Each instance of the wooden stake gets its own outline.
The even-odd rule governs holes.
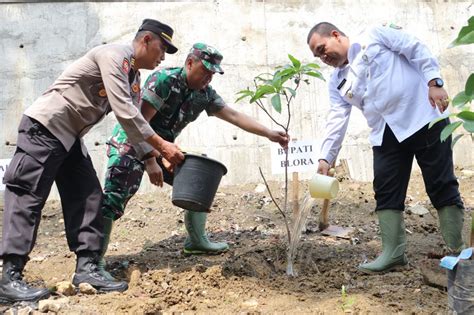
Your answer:
[[[328,199],[324,199],[321,212],[320,214],[319,229],[321,231],[326,229],[329,227],[329,223],[328,212],[329,204],[330,200]],[[334,168],[331,168],[328,173],[328,176],[334,176]]]
[[[329,227],[328,216],[329,199],[324,199],[321,212],[320,214],[319,229],[321,231],[322,231]]]

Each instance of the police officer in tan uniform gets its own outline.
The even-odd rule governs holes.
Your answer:
[[[104,278],[96,267],[103,238],[103,218],[101,213],[102,189],[82,138],[90,129],[112,111],[127,133],[131,141],[135,143],[146,141],[169,160],[178,164],[184,157],[175,144],[165,141],[155,133],[137,108],[140,97],[140,78],[138,69],[154,69],[164,58],[165,52],[172,54],[178,50],[172,43],[173,28],[155,20],[145,19],[131,45],[108,44],[95,47],[68,67],[43,95],[38,98],[25,112],[19,126],[16,152],[4,177],[6,187],[0,255],[3,260],[3,274],[0,283],[0,303],[9,303],[19,301],[36,301],[50,295],[46,288],[32,288],[22,280],[23,270],[35,243],[42,209],[55,181],[61,198],[68,247],[78,256],[73,284],[88,283],[100,291],[125,291],[128,283]]]

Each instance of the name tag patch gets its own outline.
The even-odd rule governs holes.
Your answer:
[[[122,71],[126,74],[128,74],[130,70],[130,63],[128,59],[126,58],[125,57],[122,63]]]

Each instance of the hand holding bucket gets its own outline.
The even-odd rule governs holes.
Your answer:
[[[330,199],[335,198],[339,190],[339,184],[336,178],[320,174],[315,174],[311,180],[309,184],[309,189],[311,197],[315,198]]]

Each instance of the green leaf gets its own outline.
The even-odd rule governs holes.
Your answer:
[[[308,71],[310,72],[305,72],[305,74],[310,76],[318,78],[324,81],[325,81],[325,80],[322,74],[318,72],[312,71]]]
[[[292,63],[295,68],[300,68],[301,64],[301,62],[293,56],[290,54],[288,54],[288,56]]]
[[[242,90],[236,93],[237,94],[241,94],[235,101],[236,103],[243,99],[247,97],[249,97],[253,96],[254,92],[250,90],[246,89],[248,90]]]
[[[285,87],[285,89],[289,91],[294,98],[296,95],[296,90],[293,89],[288,87]]]
[[[461,45],[465,45],[474,43],[474,16],[470,16],[472,17],[468,20],[468,25],[461,28],[461,29],[457,37],[448,47],[449,48],[450,48]]]
[[[271,99],[271,103],[274,109],[279,113],[281,113],[281,101],[280,94],[275,94]]]
[[[239,97],[235,100],[235,104],[236,103],[243,99],[247,97],[251,97],[248,95],[243,95]]]
[[[252,103],[259,99],[261,99],[264,95],[272,93],[276,92],[275,91],[274,87],[270,85],[261,85],[263,86],[259,86],[252,98],[251,97],[250,103]]]
[[[465,121],[473,121],[474,123],[474,112],[466,110],[464,111],[462,111],[456,114],[457,117],[460,118]]]
[[[457,121],[457,122],[450,123],[449,125],[445,126],[441,133],[440,138],[443,143],[454,131],[456,129],[460,126],[462,125],[462,123],[461,121]]]
[[[307,67],[315,69],[319,69],[320,67],[318,64],[314,63],[309,63],[304,65],[305,69]]]
[[[271,77],[272,75],[271,73],[265,72],[266,73],[262,73],[255,77],[256,78],[262,79],[262,80],[267,78],[264,78],[264,76],[268,76]]]
[[[271,84],[273,75],[270,73],[262,73],[255,77],[255,80],[260,82],[264,84]]]
[[[247,88],[246,90],[242,90],[237,92],[236,94],[237,94],[252,95],[250,94],[255,93]]]
[[[282,81],[281,77],[275,76],[274,77],[271,84],[275,89],[277,91],[281,90],[282,85]]]
[[[464,129],[470,133],[474,133],[474,121],[464,121],[463,124]]]
[[[463,135],[464,134],[457,134],[457,135],[453,137],[451,147],[452,149],[457,142]]]
[[[289,79],[297,73],[297,70],[294,68],[287,68],[289,69],[280,70],[275,73],[274,77],[281,78],[282,83],[286,82]]]
[[[467,80],[465,86],[465,94],[472,97],[474,93],[474,73],[471,73],[471,74]]]
[[[473,99],[473,97],[467,96],[464,91],[463,91],[459,93],[453,98],[452,103],[454,107],[461,107],[465,105],[467,103],[472,101]]]
[[[447,117],[442,116],[444,117],[439,117],[435,119],[430,122],[428,127],[429,129],[433,127],[432,126],[439,122],[440,121],[445,119]]]

